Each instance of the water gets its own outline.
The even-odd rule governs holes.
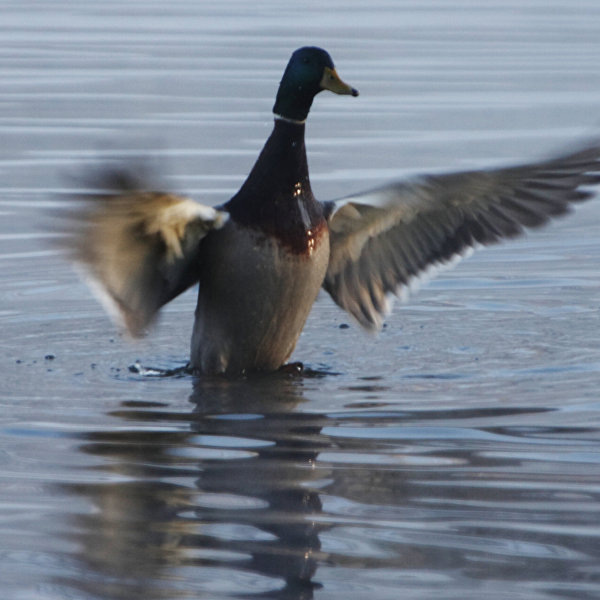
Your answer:
[[[273,95],[290,51],[309,42],[330,49],[342,77],[361,91],[359,99],[320,96],[316,101],[306,132],[313,186],[320,199],[332,198],[415,171],[461,169],[528,160],[597,134],[600,99],[600,8],[595,1],[443,2],[267,2],[109,1],[98,3],[19,1],[1,3],[0,41],[0,371],[0,597],[12,600],[241,598],[332,599],[597,598],[600,594],[600,492],[599,201],[580,206],[576,214],[528,238],[481,252],[432,282],[405,305],[397,305],[380,337],[367,337],[323,294],[316,304],[294,356],[310,369],[305,376],[279,376],[232,382],[143,376],[128,369],[138,359],[143,366],[174,369],[186,363],[194,304],[193,290],[169,305],[153,335],[134,345],[121,338],[52,244],[46,211],[81,184],[74,176],[104,154],[152,154],[170,186],[211,204],[225,201],[242,182],[270,130]]]

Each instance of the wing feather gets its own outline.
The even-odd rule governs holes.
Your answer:
[[[600,145],[591,145],[585,149],[547,161],[509,168],[423,176],[344,198],[324,205],[329,217],[331,246],[329,266],[323,286],[337,303],[351,314],[365,329],[378,330],[389,306],[389,294],[401,295],[433,267],[442,267],[454,262],[472,249],[522,234],[526,229],[540,227],[550,219],[569,212],[572,204],[591,198],[594,194],[588,187],[600,184]]]
[[[70,235],[63,240],[70,252],[78,271],[96,294],[112,318],[125,328],[133,336],[142,336],[156,317],[161,307],[198,281],[202,247],[200,242],[208,233],[223,226],[228,218],[228,213],[214,208],[202,205],[188,198],[164,192],[146,191],[139,185],[128,185],[133,179],[108,172],[100,181],[115,189],[87,198],[83,207],[71,213]]]

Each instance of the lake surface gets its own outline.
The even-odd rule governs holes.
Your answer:
[[[438,1],[253,2],[131,1],[0,1],[0,597],[9,600],[156,600],[253,598],[362,600],[500,598],[535,600],[600,598],[600,200],[580,206],[576,213],[526,238],[480,252],[439,277],[394,310],[377,339],[366,335],[323,293],[315,305],[293,358],[308,367],[305,376],[276,376],[237,381],[151,376],[128,370],[133,364],[172,370],[186,364],[195,300],[193,289],[167,307],[154,333],[136,345],[121,337],[53,244],[48,215],[67,192],[86,191],[78,175],[107,155],[150,156],[169,185],[211,205],[227,200],[244,180],[272,126],[270,113],[276,88],[292,49],[314,43],[329,49],[341,76],[361,91],[360,98],[318,96],[306,129],[313,190],[322,199],[336,198],[413,172],[466,169],[536,159],[598,135],[600,119],[600,5],[596,0]]]

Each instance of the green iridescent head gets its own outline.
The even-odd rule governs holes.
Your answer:
[[[302,121],[306,119],[315,95],[324,90],[329,90],[337,94],[358,96],[358,91],[342,81],[336,73],[332,59],[326,51],[317,47],[304,47],[295,51],[292,55],[282,78],[277,95],[273,111],[277,115],[291,120]]]

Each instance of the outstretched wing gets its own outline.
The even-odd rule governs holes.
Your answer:
[[[99,183],[106,182],[106,186],[120,188],[114,192],[95,196],[87,200],[83,208],[71,214],[73,221],[70,235],[64,239],[71,252],[71,256],[86,282],[92,287],[112,318],[125,327],[132,336],[141,336],[153,321],[161,307],[198,281],[202,239],[211,231],[222,227],[227,220],[228,213],[197,203],[187,198],[171,194],[137,189],[125,175],[108,171]]]
[[[470,249],[519,235],[526,229],[541,226],[551,218],[568,212],[571,204],[588,198],[593,194],[583,187],[600,183],[600,146],[593,146],[578,152],[547,161],[509,168],[423,176],[338,200],[324,205],[329,212],[331,239],[330,261],[323,285],[337,304],[349,312],[366,329],[377,330],[388,310],[390,294],[398,295],[432,268],[446,265],[461,257]]]

